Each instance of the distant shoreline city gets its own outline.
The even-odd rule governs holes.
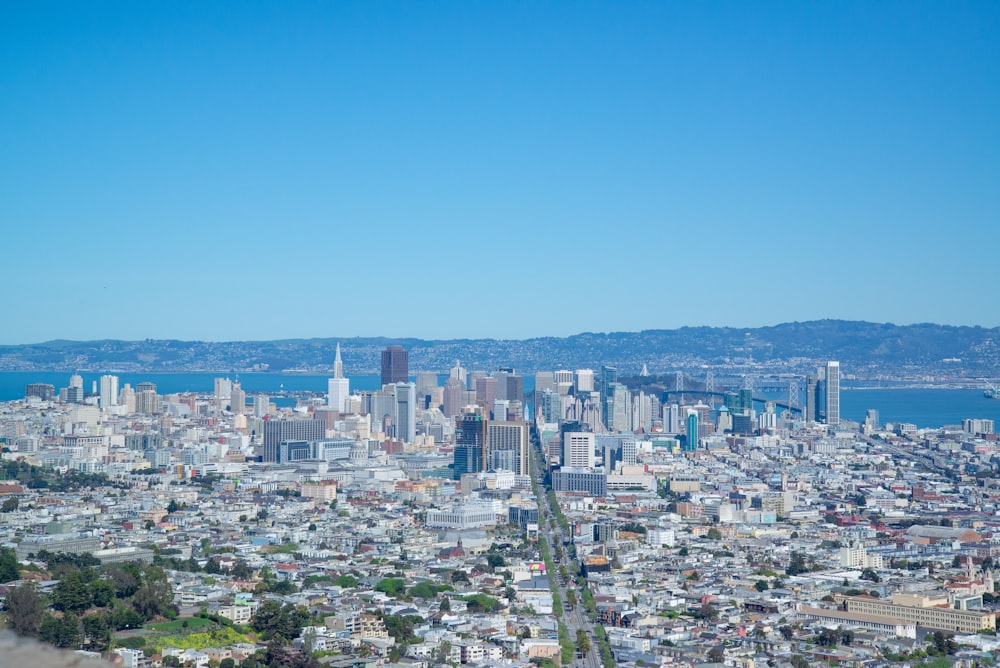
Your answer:
[[[435,656],[436,663],[587,668],[704,663],[764,661],[763,648],[738,643],[748,626],[768,620],[753,637],[809,654],[821,638],[848,656],[856,636],[876,630],[868,645],[894,657],[901,643],[930,642],[946,653],[987,649],[996,623],[992,557],[975,547],[1000,523],[1000,496],[988,482],[996,472],[1000,404],[977,389],[905,385],[849,379],[851,368],[832,359],[804,374],[735,374],[709,369],[623,376],[613,364],[521,373],[511,366],[472,370],[456,360],[446,373],[411,371],[409,351],[398,344],[381,349],[380,375],[352,375],[337,344],[328,373],[110,373],[0,372],[1,415],[0,560],[12,629],[58,646],[78,648],[127,666],[205,664],[235,657],[297,657],[313,668],[332,651],[340,668],[372,668],[367,656],[402,668]],[[706,627],[734,642],[705,650]],[[950,578],[942,591],[925,588],[931,570]]]

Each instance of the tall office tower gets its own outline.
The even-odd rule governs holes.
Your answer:
[[[226,404],[231,399],[232,389],[232,381],[228,378],[223,378],[219,377],[214,379],[214,395],[215,399]]]
[[[449,378],[455,378],[462,383],[463,389],[468,387],[467,380],[468,373],[466,369],[462,367],[459,360],[455,360],[455,366],[450,369],[449,374]]]
[[[270,411],[270,398],[266,395],[254,395],[253,402],[254,417],[261,418],[267,415]]]
[[[595,434],[587,432],[566,432],[564,436],[562,465],[570,467],[593,468],[595,457]]]
[[[591,369],[578,369],[575,374],[575,387],[577,393],[588,392],[594,391],[594,371]]]
[[[652,397],[644,394],[641,390],[637,395],[633,395],[632,400],[631,430],[636,433],[649,433],[652,428],[653,418],[652,407]]]
[[[686,418],[686,439],[684,451],[696,451],[699,437],[699,413],[695,410],[689,409]]]
[[[162,413],[162,404],[161,397],[157,394],[154,383],[138,383],[135,395],[135,412],[141,414],[150,415],[154,415]]]
[[[536,399],[543,422],[550,423],[559,423],[562,419],[562,396],[555,392],[550,390],[546,390],[540,394],[536,394]]]
[[[601,369],[601,376],[600,389],[602,409],[602,423],[610,429],[610,423],[613,422],[613,417],[609,412],[612,407],[611,401],[612,385],[617,384],[617,371],[615,367],[604,365]]]
[[[879,429],[879,415],[877,409],[868,409],[866,412],[866,416],[864,424],[864,432],[866,435],[870,435]]]
[[[740,408],[743,410],[750,411],[754,409],[753,400],[753,392],[752,388],[741,388],[740,393]]]
[[[100,379],[100,407],[103,409],[108,409],[117,404],[119,389],[119,380],[118,376],[112,375],[103,375]]]
[[[552,373],[552,377],[553,381],[556,386],[561,383],[568,383],[572,384],[573,380],[573,373],[568,370],[558,370]]]
[[[838,361],[829,361],[826,366],[826,424],[833,426],[839,425],[840,419],[840,366]]]
[[[42,401],[52,401],[55,396],[55,389],[53,385],[41,383],[31,383],[26,385],[25,397],[36,397]]]
[[[459,480],[463,474],[479,472],[483,470],[483,455],[485,434],[484,429],[485,423],[480,415],[472,413],[464,413],[456,417],[455,425],[454,478]]]
[[[617,382],[617,371],[616,367],[605,365],[601,366],[601,375],[600,390],[603,396],[609,394],[611,385]]]
[[[500,421],[508,420],[508,414],[510,409],[511,403],[509,400],[497,398],[494,402],[492,410],[492,415],[494,420],[502,420]]]
[[[461,381],[458,377],[450,376],[444,385],[443,400],[443,412],[445,417],[452,418],[460,414],[463,407],[463,402],[465,391]]]
[[[438,387],[438,376],[436,372],[424,371],[416,372],[416,394],[421,407],[426,407],[428,403],[427,399],[433,396],[434,392]]]
[[[408,351],[397,345],[392,345],[382,351],[381,360],[381,383],[383,386],[408,382]]]
[[[263,461],[276,462],[280,460],[280,452],[279,445],[285,441],[303,441],[310,442],[324,439],[326,435],[326,424],[324,420],[306,419],[294,420],[275,419],[263,421],[263,439],[258,452],[262,457]]]
[[[804,418],[807,423],[817,421],[817,382],[816,378],[811,376],[806,379],[805,413]]]
[[[487,372],[480,370],[473,370],[468,372],[467,377],[467,383],[466,387],[472,391],[476,390],[478,380],[490,376]]]
[[[230,410],[235,415],[239,415],[245,413],[246,401],[246,393],[242,390],[240,382],[238,380],[233,383],[231,392],[230,403]]]
[[[340,345],[338,341],[335,350],[335,356],[333,368],[333,378],[344,378],[343,362],[342,361]]]
[[[81,375],[77,374],[72,374],[70,380],[69,387],[83,389],[83,379]]]
[[[350,380],[343,375],[343,366],[339,342],[336,347],[334,364],[333,365],[333,377],[328,380],[328,392],[327,401],[329,407],[341,413],[346,412],[346,406],[348,397],[350,393]]]
[[[488,410],[492,409],[495,401],[498,397],[498,382],[496,377],[481,377],[476,380],[476,402]]]
[[[609,387],[602,403],[603,413],[603,423],[606,429],[611,432],[622,431],[629,431],[631,427],[631,417],[630,394],[626,386],[613,382]]]
[[[117,405],[125,407],[126,412],[130,414],[136,412],[136,395],[130,384],[126,383],[119,394]]]
[[[536,372],[534,390],[535,396],[534,400],[537,404],[537,398],[546,390],[556,391],[557,383],[555,378],[556,374],[552,372]]]
[[[396,438],[405,443],[411,443],[415,440],[416,432],[416,388],[414,383],[396,383],[395,391],[394,423],[396,427]]]
[[[680,419],[680,409],[677,403],[662,406],[663,417],[662,417],[665,433],[672,434],[678,434],[681,432]]]
[[[490,420],[486,422],[483,464],[489,466],[499,458],[493,454],[500,452],[509,453],[499,456],[506,463],[513,463],[513,471],[520,475],[528,475],[529,459],[528,448],[529,442],[528,423]]]
[[[516,373],[513,369],[507,368],[498,370],[496,377],[497,381],[497,398],[512,401],[524,401],[523,383],[524,378]]]

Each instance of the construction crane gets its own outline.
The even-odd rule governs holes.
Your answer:
[[[986,379],[982,379],[982,382],[987,386],[984,392],[984,396],[988,398],[996,399],[1000,399],[1000,387]]]

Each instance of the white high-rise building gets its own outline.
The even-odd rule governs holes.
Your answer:
[[[336,350],[333,372],[333,378],[328,380],[328,405],[334,409],[341,413],[346,413],[347,401],[350,392],[350,383],[349,379],[343,376],[343,364],[341,358],[340,346],[338,342]]]
[[[396,438],[405,443],[412,443],[416,436],[416,388],[414,383],[396,383],[395,388],[395,414]]]
[[[840,366],[838,361],[828,361],[826,368],[826,424],[833,426],[839,425],[840,419]]]
[[[464,388],[468,388],[467,381],[467,377],[468,373],[466,369],[461,366],[459,360],[456,360],[454,368],[453,366],[449,373],[449,377],[458,379]]]
[[[594,464],[595,434],[590,432],[566,432],[564,436],[563,466],[592,469]]]
[[[219,377],[214,379],[214,395],[216,400],[224,400],[227,402],[231,399],[232,393],[232,381],[228,378],[223,378]]]
[[[103,375],[100,379],[100,388],[99,392],[100,406],[103,409],[108,410],[113,406],[117,405],[118,401],[119,387],[119,380],[118,376],[112,375]]]
[[[594,391],[594,371],[591,369],[581,369],[576,371],[576,390],[578,393],[585,392],[590,392]]]

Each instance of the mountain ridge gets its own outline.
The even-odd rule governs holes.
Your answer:
[[[616,365],[622,373],[636,372],[645,363],[651,371],[716,368],[749,369],[775,373],[808,371],[824,360],[837,359],[860,378],[924,372],[929,375],[963,377],[994,377],[1000,374],[1000,328],[922,323],[908,325],[827,319],[809,321],[795,321],[762,327],[730,327],[686,326],[674,329],[648,329],[635,332],[584,332],[564,337],[547,336],[524,339],[422,339],[414,337],[322,337],[251,341],[211,341],[170,339],[76,341],[63,338],[41,343],[0,346],[0,371],[59,371],[115,369],[122,372],[263,371],[299,371],[323,373],[331,367],[335,346],[341,343],[345,368],[356,374],[378,373],[381,349],[388,345],[402,345],[410,350],[410,370],[446,371],[458,358],[466,368],[491,370],[510,366],[527,373],[538,370],[596,368],[603,364]]]

